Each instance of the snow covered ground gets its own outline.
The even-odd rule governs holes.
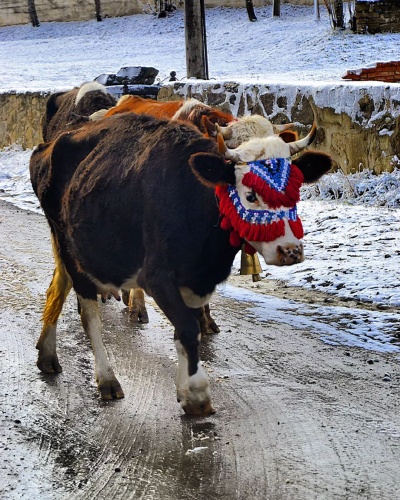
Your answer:
[[[302,264],[288,268],[267,268],[268,278],[286,281],[290,285],[321,291],[340,297],[356,299],[378,305],[382,308],[400,305],[400,170],[378,176],[366,171],[346,177],[340,173],[330,174],[315,186],[303,188],[299,212],[305,227],[306,260]],[[370,35],[355,35],[348,31],[333,32],[325,8],[321,6],[321,20],[315,21],[313,8],[283,4],[281,19],[272,19],[270,7],[256,9],[259,22],[249,23],[245,9],[217,8],[206,11],[208,55],[211,79],[224,80],[314,84],[320,82],[343,83],[340,79],[347,69],[355,69],[376,61],[397,60],[400,34]],[[29,25],[0,28],[0,92],[69,89],[104,73],[114,73],[124,66],[153,66],[160,70],[159,80],[167,79],[170,71],[175,70],[180,80],[186,77],[183,12],[177,11],[165,19],[158,19],[149,14],[120,18],[74,23],[45,23],[36,29]],[[0,151],[0,197],[24,209],[40,211],[29,181],[28,164],[31,152],[14,146]],[[400,315],[396,312],[378,313],[372,328],[374,332],[399,333],[395,326],[400,323]],[[360,317],[353,321],[360,332],[363,321]]]
[[[245,9],[220,8],[206,9],[207,47],[210,79],[222,80],[292,83],[303,82],[341,81],[341,76],[349,69],[355,69],[377,61],[397,60],[400,34],[357,35],[347,31],[332,31],[325,6],[321,6],[321,19],[316,22],[313,7],[282,5],[280,18],[273,18],[270,6],[256,9],[258,22],[249,22]],[[161,82],[168,78],[170,71],[175,70],[179,79],[186,77],[184,22],[182,9],[165,18],[159,19],[150,14],[118,18],[109,18],[99,23],[94,20],[74,23],[43,23],[38,29],[28,25],[0,28],[0,91],[49,90],[71,88],[104,73],[114,73],[124,66],[152,66],[158,69]]]

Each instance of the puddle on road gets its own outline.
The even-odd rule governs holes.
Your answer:
[[[357,347],[378,352],[400,353],[400,313],[373,311],[365,309],[334,306],[312,305],[266,295],[263,295],[227,284],[218,287],[219,293],[224,296],[252,304],[247,311],[260,321],[269,323],[274,322],[286,324],[311,331],[317,333],[325,344]]]

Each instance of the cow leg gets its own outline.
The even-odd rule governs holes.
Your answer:
[[[56,349],[56,336],[57,322],[64,303],[71,289],[72,284],[69,276],[53,245],[56,265],[51,283],[47,291],[46,303],[44,308],[43,317],[43,326],[41,334],[37,342],[36,347],[39,351],[37,365],[40,370],[45,373],[58,373],[62,372],[62,368],[58,360]]]
[[[201,308],[201,311],[199,319],[201,332],[203,334],[219,333],[221,331],[220,330],[218,326],[212,317],[210,312],[210,308],[209,304],[206,304],[205,306]]]
[[[178,288],[171,283],[168,275],[157,269],[156,276],[144,277],[145,289],[153,298],[166,315],[175,328],[175,344],[178,356],[177,391],[177,398],[186,414],[197,416],[206,416],[215,412],[211,404],[211,396],[208,377],[201,364],[198,350],[200,341],[200,328],[196,311],[187,307]]]
[[[139,288],[135,288],[128,290],[122,290],[122,296],[124,304],[128,307],[129,315],[132,320],[136,322],[147,323],[149,322],[148,315],[145,303],[145,298],[143,289]]]
[[[107,400],[124,398],[124,394],[119,382],[116,377],[110,364],[102,338],[102,324],[97,299],[84,298],[78,294],[79,301],[81,308],[81,319],[83,327],[91,342],[94,356],[95,376],[102,399]]]
[[[198,350],[198,346],[191,345],[186,342],[180,340],[177,330],[175,330],[175,342],[178,358],[177,387],[177,398],[186,414],[194,416],[207,416],[216,412],[211,404],[211,395],[208,377],[200,362],[198,355],[194,356],[194,350]],[[197,363],[194,371],[191,365],[197,356]]]

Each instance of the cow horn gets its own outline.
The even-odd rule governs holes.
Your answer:
[[[315,138],[316,134],[316,126],[315,121],[313,124],[310,132],[305,138],[289,143],[290,150],[290,154],[291,156],[301,151],[307,147],[312,143]]]
[[[240,162],[240,158],[239,156],[234,149],[229,149],[226,145],[223,137],[221,133],[218,133],[217,138],[218,149],[221,155],[223,155],[226,160],[230,160],[236,163]]]
[[[216,124],[217,133],[220,133],[223,137],[223,138],[228,140],[232,138],[232,128],[230,127],[223,127],[216,123],[215,126]]]
[[[277,133],[282,132],[290,128],[294,127],[294,124],[292,123],[289,123],[285,124],[273,124],[273,127],[274,129]]]

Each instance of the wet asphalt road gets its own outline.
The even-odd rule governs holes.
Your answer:
[[[36,367],[35,343],[40,331],[40,318],[45,294],[53,270],[48,228],[43,217],[0,203],[0,373],[2,384],[0,395],[0,499],[46,499],[243,500],[400,499],[400,482],[398,471],[400,460],[399,361],[396,354],[370,353],[361,349],[325,345],[312,333],[272,322],[266,323],[247,316],[245,303],[217,296],[212,302],[214,315],[222,331],[203,340],[202,357],[210,377],[216,414],[206,419],[186,417],[176,401],[174,384],[176,360],[172,328],[152,301],[148,301],[150,320],[148,325],[132,325],[122,304],[112,301],[102,306],[106,346],[113,366],[125,392],[125,400],[103,403],[98,396],[93,374],[93,359],[89,343],[82,330],[74,296],[70,295],[59,325],[58,350],[64,373],[57,376],[42,375]]]

